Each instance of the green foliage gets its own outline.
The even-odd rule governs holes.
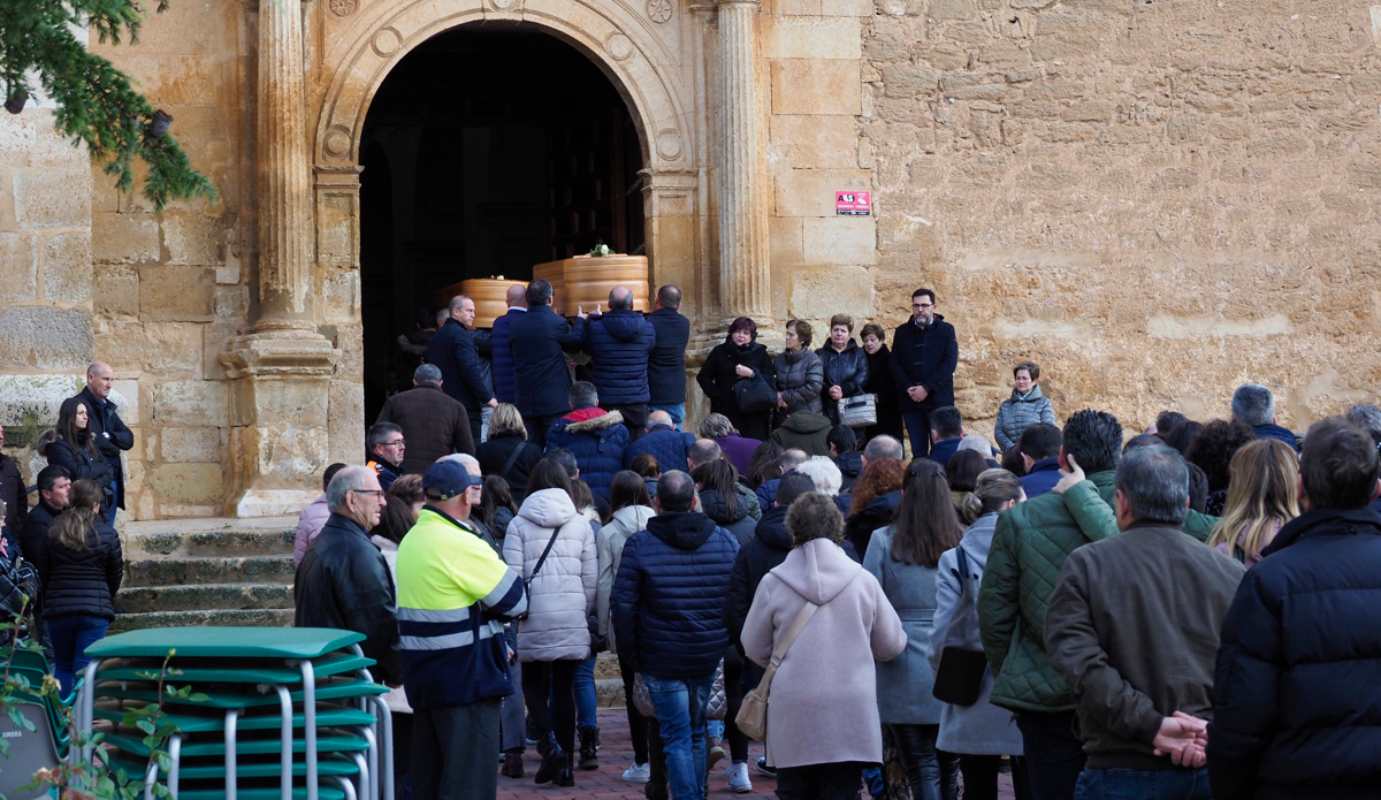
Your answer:
[[[217,193],[209,180],[191,168],[190,161],[172,136],[148,134],[156,112],[124,75],[103,57],[90,52],[73,32],[73,28],[90,27],[103,43],[119,44],[124,38],[136,42],[144,10],[136,0],[6,0],[0,13],[0,80],[7,99],[33,95],[32,76],[36,75],[45,95],[56,103],[55,128],[76,143],[85,143],[93,157],[104,164],[104,171],[116,177],[116,184],[123,192],[132,188],[135,157],[148,164],[143,193],[160,211],[171,199],[201,197],[214,200]],[[157,11],[166,10],[168,0],[158,0]]]

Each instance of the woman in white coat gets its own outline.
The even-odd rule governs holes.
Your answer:
[[[937,671],[944,646],[982,651],[976,599],[999,514],[1026,499],[1018,478],[1006,469],[989,469],[979,474],[974,491],[965,499],[979,516],[964,534],[958,546],[943,553],[938,566],[932,661]],[[989,699],[993,681],[991,672],[984,669],[979,699],[971,706],[942,705],[937,748],[958,755],[966,800],[997,800],[997,781],[1002,755],[1013,757],[1013,781],[1017,800],[1026,800],[1029,795],[1020,758],[1023,752],[1022,738],[1010,711],[993,705]],[[961,549],[965,555],[968,583],[964,585],[958,556]]]
[[[587,519],[578,512],[572,498],[571,483],[562,466],[544,457],[530,473],[529,490],[516,517],[510,522],[503,549],[505,561],[523,577],[527,590],[529,613],[518,627],[518,658],[523,662],[522,681],[530,719],[540,733],[539,748],[543,758],[534,782],[573,786],[575,722],[574,681],[577,666],[590,655],[591,643],[587,617],[594,606],[598,573],[595,536]]]

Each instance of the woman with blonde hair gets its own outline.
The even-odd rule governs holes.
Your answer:
[[[1229,463],[1229,483],[1223,515],[1211,533],[1208,543],[1250,567],[1259,562],[1263,552],[1284,524],[1299,516],[1299,473],[1298,458],[1291,447],[1276,439],[1265,438],[1255,440],[1237,450]]]
[[[529,476],[533,468],[542,457],[542,448],[529,441],[529,436],[520,413],[513,404],[499,403],[490,418],[488,439],[479,446],[476,453],[483,476],[498,475],[507,480],[514,502],[520,505],[527,494]]]

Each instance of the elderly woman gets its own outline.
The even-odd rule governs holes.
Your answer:
[[[810,324],[800,320],[791,320],[786,324],[785,351],[774,358],[773,364],[776,374],[778,421],[797,411],[804,410],[818,414],[822,412],[821,393],[824,386],[824,374],[821,359],[810,347],[813,333]]]
[[[794,547],[783,562],[760,581],[740,637],[746,656],[758,665],[768,665],[778,644],[804,615],[804,624],[783,657],[770,687],[767,726],[767,762],[777,768],[777,796],[786,800],[798,798],[856,798],[864,765],[881,762],[882,750],[875,663],[894,660],[906,648],[906,633],[880,585],[841,549],[843,522],[833,500],[813,491],[794,500],[785,519]]]
[[[816,351],[821,360],[824,378],[824,386],[822,400],[825,412],[832,423],[839,424],[838,400],[864,393],[869,377],[869,361],[867,352],[858,345],[852,337],[854,321],[848,314],[835,314],[830,321],[830,335],[825,345]]]
[[[995,424],[995,434],[1000,448],[1005,451],[1017,443],[1022,433],[1027,427],[1039,423],[1055,424],[1055,415],[1050,400],[1043,395],[1039,385],[1040,367],[1033,362],[1025,361],[1013,367],[1013,390],[1010,398],[1004,401],[999,408]]]
[[[711,403],[711,411],[725,415],[737,430],[747,437],[760,440],[766,439],[769,427],[770,411],[745,411],[739,407],[735,387],[740,381],[757,379],[760,375],[771,386],[775,386],[772,359],[764,345],[757,342],[757,325],[750,317],[740,317],[731,322],[726,340],[711,350],[697,376],[697,382]]]
[[[720,447],[724,458],[728,460],[742,476],[746,476],[750,470],[754,454],[761,445],[762,441],[742,436],[725,415],[717,413],[710,413],[703,420],[698,431],[700,438],[714,440]]]

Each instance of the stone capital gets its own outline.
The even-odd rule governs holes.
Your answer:
[[[340,354],[326,338],[315,332],[296,329],[260,331],[231,340],[220,357],[230,379],[270,376],[330,378]]]

